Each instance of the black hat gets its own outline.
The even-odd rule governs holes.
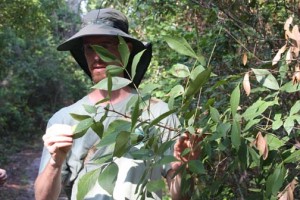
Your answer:
[[[145,50],[136,68],[136,74],[133,78],[133,83],[138,87],[148,67],[152,57],[152,47],[150,43],[145,44],[142,42],[129,35],[128,28],[128,21],[125,15],[119,11],[111,8],[105,8],[91,11],[84,16],[83,21],[85,26],[74,35],[63,43],[58,46],[56,50],[63,51],[70,51],[72,55],[77,62],[85,72],[87,74],[91,77],[91,76],[84,53],[83,46],[83,37],[90,36],[120,36],[124,38],[128,42],[132,43],[132,49],[128,64],[127,63],[126,69],[130,75],[132,61],[135,55],[141,51]],[[127,73],[124,73],[125,78],[128,78]]]

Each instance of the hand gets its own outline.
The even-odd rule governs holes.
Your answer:
[[[71,147],[73,143],[73,130],[71,126],[62,124],[55,124],[46,130],[46,134],[43,136],[44,144],[44,145],[48,150],[51,155],[50,164],[53,166],[60,167],[63,163],[66,158],[67,154],[71,148]]]
[[[0,186],[1,186],[5,183],[7,179],[7,175],[6,170],[0,168]]]
[[[186,163],[191,160],[197,160],[200,154],[200,146],[197,144],[204,139],[206,135],[204,134],[203,134],[200,136],[201,131],[202,133],[201,129],[198,129],[196,134],[190,134],[189,132],[185,132],[176,142],[174,146],[174,157],[181,161],[173,162],[172,164],[172,168],[173,170],[177,170],[183,163]],[[183,156],[181,156],[182,152],[187,148],[190,148],[190,152]]]

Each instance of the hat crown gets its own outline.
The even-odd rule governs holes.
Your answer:
[[[96,24],[109,26],[120,30],[128,34],[128,22],[127,18],[124,14],[117,10],[110,8],[104,8],[106,9],[101,9],[93,10],[87,13],[83,18],[83,26],[85,26],[89,24]]]

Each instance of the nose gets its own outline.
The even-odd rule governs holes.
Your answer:
[[[95,61],[99,61],[100,59],[99,55],[96,53],[94,53],[94,57],[93,55]]]

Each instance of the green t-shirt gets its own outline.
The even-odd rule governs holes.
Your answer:
[[[97,158],[113,151],[108,147],[102,147],[97,149],[88,162],[83,162],[89,150],[99,141],[99,137],[90,128],[84,136],[75,140],[65,163],[62,168],[62,181],[68,191],[71,187],[72,195],[71,199],[76,199],[77,189],[79,179],[86,173],[94,169],[101,167],[92,161]],[[123,200],[127,199],[131,200],[139,199],[135,193],[136,187],[146,168],[144,161],[132,159],[130,155],[126,155],[120,158],[115,158],[114,161],[118,166],[119,170],[112,198],[98,183],[93,187],[87,195],[85,199],[94,200],[105,200],[112,199]],[[63,108],[53,115],[49,121],[47,127],[48,128],[55,124],[67,124],[71,126],[79,123],[71,117],[70,113],[75,113],[81,115],[86,115],[88,114],[84,109],[83,105],[93,105],[87,95],[80,100],[70,106]],[[150,104],[149,110],[143,112],[142,117],[143,120],[151,120],[168,111],[168,107],[167,104],[161,101],[156,101]],[[137,94],[132,93],[122,101],[116,104],[110,106],[110,110],[114,110],[119,113],[126,114],[126,106],[129,100]],[[167,165],[160,168],[155,168],[150,174],[149,180],[153,180],[158,179],[165,175],[171,166]],[[164,119],[160,122],[167,127],[177,128],[180,123],[175,115],[171,115]],[[103,123],[105,129],[115,120],[124,118],[123,116],[114,112],[108,112],[107,116]],[[44,169],[50,158],[50,154],[44,147],[40,167],[40,172]],[[160,139],[163,141],[173,138],[175,133],[171,131],[159,128],[163,133]],[[96,118],[100,119],[105,112],[104,108],[99,108],[98,111],[100,111]],[[161,191],[151,194],[156,199],[161,199]],[[172,155],[172,151],[170,148],[165,154]],[[139,144],[134,148],[140,148]]]

